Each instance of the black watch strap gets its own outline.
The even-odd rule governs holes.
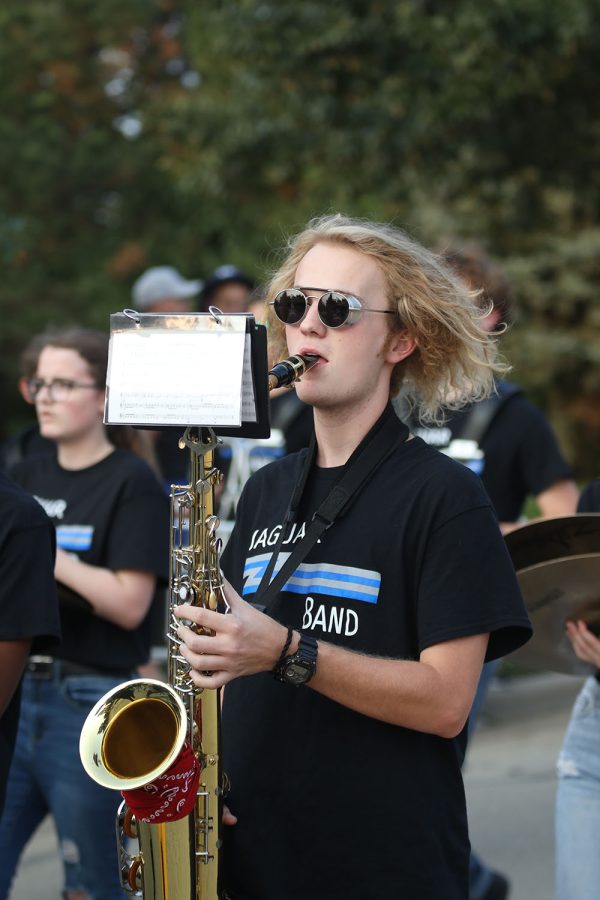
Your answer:
[[[273,673],[275,678],[283,683],[298,685],[305,684],[314,676],[317,664],[318,642],[314,637],[300,633],[300,638],[297,650],[289,656],[282,656]]]
[[[277,662],[272,672],[273,676],[277,679],[279,678],[282,664],[285,660],[288,650],[292,640],[293,633],[293,629],[290,627],[288,627],[287,637]]]
[[[300,637],[297,654],[300,654],[303,660],[315,666],[318,653],[318,642],[314,637],[300,633]]]

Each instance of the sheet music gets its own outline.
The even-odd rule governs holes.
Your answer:
[[[109,424],[240,426],[242,419],[242,409],[255,417],[250,360],[249,338],[246,334],[246,321],[244,317],[222,316],[218,325],[210,316],[164,316],[164,326],[142,327],[130,327],[114,329],[111,336],[105,419]],[[151,322],[155,322],[161,317],[153,316]],[[116,316],[118,322],[124,317]]]
[[[245,343],[243,369],[242,394],[242,421],[247,422],[257,422],[257,416],[251,364],[251,339],[249,334],[245,334]]]

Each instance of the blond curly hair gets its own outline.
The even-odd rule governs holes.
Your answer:
[[[285,248],[283,261],[270,280],[265,298],[268,304],[280,290],[293,286],[298,265],[309,250],[319,243],[330,243],[352,248],[374,259],[384,275],[390,307],[397,309],[398,317],[390,327],[392,331],[407,330],[414,338],[418,347],[412,354],[394,367],[390,384],[390,397],[402,392],[404,402],[425,422],[443,420],[443,409],[457,409],[469,402],[483,399],[494,390],[494,373],[504,374],[509,368],[498,356],[495,335],[489,335],[480,324],[487,312],[476,301],[479,292],[470,291],[453,273],[441,258],[412,239],[395,226],[334,214],[312,219],[301,233],[291,238]],[[269,305],[269,340],[272,359],[286,356],[285,327],[278,321]]]

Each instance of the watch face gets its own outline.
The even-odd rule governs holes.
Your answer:
[[[311,673],[311,669],[302,663],[296,662],[292,662],[285,668],[285,677],[286,681],[296,684],[301,684],[305,682]]]

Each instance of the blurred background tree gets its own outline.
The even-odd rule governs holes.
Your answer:
[[[333,0],[326,4],[309,0],[223,0],[218,4],[188,0],[105,0],[99,5],[86,0],[5,0],[0,11],[0,59],[5,77],[0,84],[0,254],[3,261],[1,361],[7,425],[23,414],[13,390],[17,352],[31,333],[48,323],[78,320],[104,328],[108,313],[129,304],[131,282],[150,264],[174,264],[188,277],[201,277],[222,262],[235,262],[262,280],[274,264],[274,251],[312,215],[335,210],[395,222],[429,245],[477,240],[507,269],[517,288],[520,316],[504,347],[517,379],[550,415],[581,478],[597,473],[600,447],[600,223],[599,112],[600,0],[455,0]]]

